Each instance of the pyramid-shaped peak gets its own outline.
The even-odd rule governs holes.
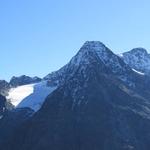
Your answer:
[[[86,41],[80,49],[76,56],[74,57],[73,58],[71,62],[75,63],[73,64],[78,64],[82,61],[90,63],[92,59],[96,60],[96,58],[98,58],[102,61],[104,62],[108,61],[108,58],[109,60],[111,56],[114,55],[112,51],[103,44],[102,42],[98,41]]]
[[[120,72],[124,72],[121,70],[126,70],[127,66],[126,65],[120,57],[119,57],[115,54],[107,47],[101,42],[97,41],[88,41],[86,42],[85,42],[79,51],[71,60],[65,67],[70,68],[70,67],[72,68],[77,67],[84,68],[88,65],[93,66],[91,65],[96,64],[100,66],[102,67],[100,68],[107,68],[107,70],[111,70],[113,73]]]
[[[121,58],[115,54],[106,46],[101,42],[97,41],[86,41],[77,53],[70,61],[70,62],[63,67],[59,70],[51,74],[48,74],[45,78],[46,80],[57,81],[60,83],[62,83],[67,79],[75,75],[80,74],[88,78],[87,73],[86,71],[90,69],[88,68],[95,70],[100,69],[98,70],[102,73],[108,73],[117,74],[120,78],[122,81],[121,75],[125,74],[127,72],[131,71],[131,70]]]
[[[79,52],[80,53],[87,53],[87,50],[89,52],[93,52],[98,55],[99,55],[99,57],[103,56],[103,54],[106,54],[113,55],[113,52],[106,46],[101,42],[99,41],[86,41],[81,48]]]

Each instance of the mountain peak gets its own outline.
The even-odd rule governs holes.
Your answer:
[[[54,80],[60,78],[62,79],[65,74],[71,74],[75,72],[79,68],[85,69],[86,67],[87,66],[94,63],[101,63],[105,64],[106,61],[107,63],[108,58],[110,53],[113,54],[104,44],[98,41],[86,41],[75,56],[70,60],[71,61],[59,70],[55,72],[49,74],[43,79]],[[106,52],[107,51],[109,52]],[[69,73],[66,73],[67,72]]]
[[[99,62],[100,64],[100,62],[104,64],[105,65],[107,65],[109,63],[110,59],[113,59],[113,57],[117,57],[112,51],[101,42],[99,41],[86,41],[80,49],[78,53],[71,59],[70,63],[76,65],[74,66],[78,66],[80,64],[90,64],[94,62]]]
[[[94,47],[93,48],[101,47],[105,47],[105,46],[102,42],[98,41],[86,41],[83,46],[84,47],[92,47],[90,48]]]
[[[97,53],[106,51],[110,51],[102,42],[98,41],[86,41],[81,48],[80,51],[84,51],[97,52]]]
[[[79,72],[82,73],[83,76],[87,77],[87,75],[86,71],[92,68],[93,68],[93,70],[99,69],[99,72],[103,73],[116,74],[121,80],[125,80],[123,79],[122,78],[123,74],[127,74],[126,73],[131,71],[130,67],[129,67],[125,64],[121,58],[116,55],[107,47],[102,43],[98,41],[88,41],[86,42],[85,42],[76,55],[72,58],[70,62],[59,70],[50,74],[47,75],[44,79],[52,81],[64,81],[64,79],[71,77],[75,75]]]
[[[150,72],[150,56],[147,51],[146,49],[142,48],[135,48],[131,50],[122,54],[122,58],[126,64],[127,64],[133,68],[134,69],[143,73],[149,74]]]
[[[137,47],[139,48],[135,48],[128,52],[125,53],[127,53],[136,54],[134,55],[139,54],[141,55],[142,54],[147,55],[148,53],[146,49],[141,47]]]

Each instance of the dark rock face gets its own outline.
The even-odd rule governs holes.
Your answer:
[[[6,109],[6,98],[4,96],[0,95],[0,116],[2,116]]]
[[[12,79],[11,79],[9,84],[14,87],[22,85],[34,83],[39,82],[42,80],[38,77],[32,77],[34,78],[27,76],[23,75],[19,77],[12,77]]]
[[[8,148],[12,149],[11,148],[11,143],[9,143],[10,141],[16,133],[17,129],[23,125],[23,123],[24,123],[30,118],[33,113],[33,110],[32,110],[28,108],[25,108],[21,109],[15,109],[10,111],[6,111],[0,121],[0,145],[2,150],[4,150]]]
[[[4,80],[0,80],[0,94],[3,95],[7,95],[7,92],[10,87],[9,83],[8,82]]]
[[[10,84],[6,81],[4,80],[0,80],[0,112],[3,112],[8,109],[12,109],[13,107],[11,103],[5,98],[8,94],[9,89],[11,88]]]

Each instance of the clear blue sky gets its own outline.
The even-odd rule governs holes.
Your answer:
[[[0,3],[0,65],[0,79],[4,79],[8,80],[11,76],[15,75],[16,76],[24,74],[32,76],[37,75],[42,77],[52,71],[56,70],[68,62],[72,56],[76,53],[84,42],[88,40],[98,40],[104,43],[116,53],[118,53],[129,50],[135,47],[145,47],[148,51],[150,48],[150,0],[1,0]]]

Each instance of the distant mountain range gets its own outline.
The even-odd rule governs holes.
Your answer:
[[[76,55],[71,59],[69,63],[57,71],[49,74],[42,79],[36,77],[32,78],[27,76],[13,77],[9,83],[5,81],[0,81],[0,90],[2,97],[0,97],[0,149],[3,150],[149,150],[150,144],[150,59],[150,55],[144,48],[136,48],[128,52],[120,54],[115,54],[107,47],[102,43],[98,41],[87,41],[84,44]]]

